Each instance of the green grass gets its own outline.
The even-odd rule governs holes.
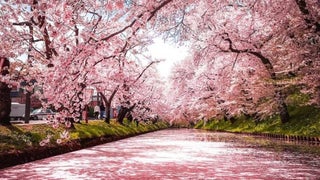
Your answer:
[[[214,119],[207,122],[199,121],[195,126],[195,128],[202,129],[218,131],[238,132],[257,133],[268,133],[286,135],[294,135],[312,137],[320,137],[320,109],[312,106],[290,106],[289,109],[290,118],[290,122],[283,124],[281,122],[279,116],[273,116],[258,122],[254,121],[254,119],[241,117],[236,119],[234,123],[229,122],[231,121],[218,120]]]
[[[48,135],[52,135],[52,140],[51,138],[50,144],[56,144],[56,140],[60,138],[60,134],[65,130],[62,124],[60,128],[54,129],[51,125],[45,124],[29,124],[25,125],[14,124],[9,126],[0,126],[0,153],[12,151],[18,151],[27,148],[39,146],[40,141],[42,141]],[[125,121],[123,126],[113,120],[108,124],[101,120],[88,121],[90,122],[88,124],[84,123],[75,123],[75,129],[69,129],[70,136],[70,140],[82,139],[100,137],[107,136],[122,137],[135,134],[140,133],[148,132],[160,129],[166,128],[169,126],[163,122],[159,122],[154,124],[150,123],[139,123],[138,127],[135,123]]]

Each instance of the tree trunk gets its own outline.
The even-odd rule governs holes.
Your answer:
[[[66,117],[65,120],[66,121],[70,122],[70,126],[67,128],[71,129],[75,129],[75,125],[74,124],[75,122],[73,118],[71,117]]]
[[[132,122],[133,121],[133,117],[131,113],[130,114],[130,110],[127,115],[127,118],[129,122]]]
[[[110,114],[112,109],[111,108],[111,103],[115,95],[119,88],[119,86],[117,86],[113,91],[110,97],[109,98],[108,100],[105,95],[102,93],[101,92],[97,94],[100,94],[101,98],[101,100],[105,102],[106,114],[105,121],[106,123],[110,123],[110,118],[111,120]]]
[[[280,118],[282,123],[286,123],[289,122],[290,118],[286,103],[285,102],[285,98],[282,92],[281,91],[277,91],[276,94],[276,99],[278,106]]]
[[[132,121],[133,119],[132,115],[131,114],[130,112],[135,108],[136,104],[135,104],[130,107],[129,108],[121,106],[117,120],[120,124],[123,124],[123,121],[127,114],[129,115],[129,120]],[[128,114],[129,112],[130,114]]]
[[[4,83],[5,82],[0,82],[0,123],[3,125],[10,125],[10,121],[11,105],[11,98],[10,96],[11,88],[9,88],[8,84]],[[4,76],[10,73],[9,72],[9,71],[3,68],[5,67],[9,67],[10,65],[10,63],[8,59],[6,58],[0,57],[0,67],[1,75]]]
[[[105,122],[109,124],[110,122],[111,116],[110,118],[111,108],[111,104],[110,103],[106,103],[105,107],[106,105],[105,109],[106,107],[106,111]]]
[[[8,86],[8,85],[2,82],[0,82],[0,123],[3,125],[8,125],[10,124],[10,120],[11,104],[11,100],[10,93],[11,89]]]
[[[127,113],[128,112],[128,108],[121,106],[118,116],[117,121],[118,122],[121,124],[123,124],[123,119],[124,121],[125,116]]]
[[[139,121],[134,119],[135,120],[133,120],[136,126],[138,127],[139,125]]]
[[[25,123],[29,123],[30,117],[31,101],[31,94],[32,93],[28,92],[26,94],[26,100],[25,104],[26,104],[25,108],[25,112],[24,121]]]
[[[280,104],[279,103],[280,118],[282,123],[286,123],[290,121],[290,118],[289,113],[287,107],[287,106],[284,102]]]

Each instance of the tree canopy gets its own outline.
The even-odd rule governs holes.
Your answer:
[[[291,86],[298,87],[300,91],[310,96],[310,103],[319,105],[320,91],[319,67],[320,53],[320,2],[312,0],[286,0],[282,1],[268,0],[157,0],[122,0],[108,1],[86,0],[59,0],[50,2],[41,0],[0,0],[0,33],[1,39],[0,57],[7,57],[11,60],[10,74],[0,76],[0,81],[9,85],[19,86],[20,82],[29,82],[25,89],[42,100],[44,107],[51,106],[60,111],[54,119],[69,116],[79,118],[81,111],[89,101],[88,90],[95,89],[103,95],[105,104],[120,105],[126,114],[137,120],[156,117],[170,121],[174,120],[193,121],[203,118],[219,117],[228,118],[241,114],[259,118],[274,113],[279,113],[284,122],[289,119],[285,101]],[[161,79],[155,67],[159,60],[145,55],[147,48],[157,36],[190,47],[190,56],[183,61],[175,65],[168,81]]]

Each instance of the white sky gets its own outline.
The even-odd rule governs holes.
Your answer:
[[[174,44],[169,42],[164,42],[161,38],[158,38],[154,39],[154,44],[148,47],[149,50],[152,57],[155,58],[160,59],[164,59],[164,61],[160,62],[157,66],[158,69],[160,73],[160,75],[167,78],[169,76],[171,69],[174,65],[174,63],[178,62],[184,59],[188,56],[188,48],[185,46],[178,46]]]

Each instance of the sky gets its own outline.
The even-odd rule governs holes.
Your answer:
[[[148,48],[152,57],[155,58],[164,60],[157,65],[160,75],[166,78],[169,76],[171,69],[174,65],[176,63],[184,59],[189,55],[188,52],[188,47],[184,46],[179,46],[170,42],[166,42],[160,38],[156,38],[155,40],[154,38],[154,44],[150,45]]]

